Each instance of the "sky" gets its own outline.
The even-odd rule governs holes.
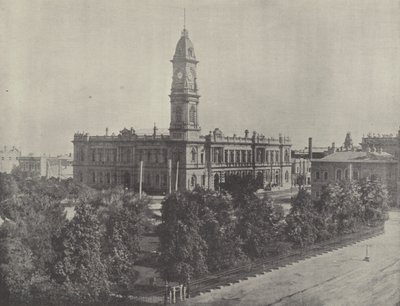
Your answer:
[[[75,132],[87,132],[91,135],[104,135],[106,127],[116,134],[125,127],[132,127],[138,131],[150,131],[155,123],[160,130],[168,128],[170,117],[169,95],[172,81],[172,57],[183,26],[183,8],[186,8],[186,25],[199,62],[197,73],[200,98],[199,119],[203,135],[217,127],[227,135],[244,135],[245,129],[276,137],[280,133],[291,137],[294,149],[306,147],[308,137],[313,137],[314,146],[342,145],[347,131],[352,132],[353,142],[358,143],[367,132],[395,134],[400,124],[400,1],[383,0],[285,0],[241,1],[109,0],[0,0],[0,146],[18,146],[24,155],[29,153],[54,155],[72,152],[72,140]]]

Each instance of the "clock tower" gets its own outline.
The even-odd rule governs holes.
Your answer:
[[[174,56],[171,61],[173,65],[173,74],[170,98],[171,108],[170,135],[172,140],[198,140],[200,136],[200,129],[198,117],[198,110],[199,98],[197,84],[197,62],[193,46],[186,29],[183,29],[181,37],[177,44]]]

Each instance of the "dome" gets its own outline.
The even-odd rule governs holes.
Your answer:
[[[188,33],[188,32],[185,28],[182,32],[182,33],[181,37],[177,44],[174,56],[174,58],[182,58],[191,59],[195,60],[197,58],[195,56],[193,44],[189,38]]]

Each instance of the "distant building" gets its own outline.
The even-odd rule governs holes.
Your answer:
[[[63,179],[72,178],[73,174],[72,162],[72,158],[71,154],[66,156],[53,157],[43,156],[23,156],[19,157],[19,165],[21,172],[30,177],[37,177],[54,178]]]
[[[124,129],[117,135],[108,135],[108,129],[105,136],[90,136],[85,133],[76,133],[73,140],[74,148],[74,179],[94,187],[101,186],[122,185],[128,188],[133,188],[139,185],[142,162],[144,190],[168,194],[172,190],[192,190],[196,185],[216,190],[232,175],[249,176],[257,179],[264,186],[269,185],[280,188],[290,188],[291,182],[290,139],[281,135],[277,138],[267,137],[255,132],[251,133],[247,130],[242,135],[225,136],[221,130],[217,128],[205,135],[201,135],[199,116],[199,97],[197,79],[197,61],[193,45],[188,35],[188,31],[184,29],[176,47],[172,62],[173,67],[170,100],[170,126],[168,135],[158,134],[155,126],[152,135],[138,135],[133,128]]]
[[[339,151],[318,160],[312,160],[312,196],[315,198],[319,198],[323,186],[336,182],[344,180],[356,180],[364,178],[373,179],[379,179],[389,186],[395,186],[397,179],[397,160],[390,154],[383,152]]]
[[[11,172],[13,168],[18,166],[18,159],[21,155],[21,153],[17,148],[13,147],[9,150],[5,145],[3,149],[4,150],[0,150],[0,172],[8,173],[12,173]]]
[[[291,152],[292,168],[292,186],[302,185],[311,186],[311,159],[319,159],[324,157],[334,152],[335,150],[335,145],[333,142],[332,147],[312,147],[312,139],[310,136],[308,147],[306,147],[302,150],[294,150]]]
[[[397,137],[375,137],[363,138],[362,145],[363,151],[356,151],[351,146],[347,146],[348,150],[342,150],[336,152],[321,159],[313,159],[311,169],[312,197],[315,199],[319,198],[323,187],[331,183],[346,180],[371,179],[378,179],[385,183],[389,189],[397,191],[397,202],[400,206],[400,154],[396,154],[400,149],[400,130]],[[388,153],[383,151],[387,149],[398,156]],[[351,143],[346,135],[347,144]]]
[[[370,132],[367,136],[362,138],[361,146],[363,151],[376,151],[381,150],[390,154],[391,154],[396,157],[399,155],[398,138],[396,135],[390,134],[372,134]]]

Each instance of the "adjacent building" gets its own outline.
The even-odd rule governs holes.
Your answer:
[[[73,174],[72,163],[72,156],[68,155],[55,157],[41,156],[35,156],[32,155],[28,156],[22,156],[18,158],[19,164],[19,169],[25,176],[30,177],[41,177],[50,178],[65,179],[72,178]]]
[[[317,199],[320,197],[323,187],[331,183],[346,180],[371,179],[378,179],[385,183],[390,190],[397,191],[397,202],[400,206],[400,155],[395,152],[400,152],[400,130],[397,137],[390,137],[390,142],[388,137],[380,137],[384,140],[380,142],[373,138],[368,139],[363,138],[362,146],[364,150],[356,152],[352,146],[344,146],[347,150],[341,150],[331,154],[321,159],[313,159],[311,170],[312,174],[311,178],[312,186],[312,198]],[[395,156],[384,151],[387,147]]]
[[[138,135],[133,128],[121,130],[118,135],[108,135],[108,130],[104,136],[91,136],[86,133],[76,133],[73,140],[74,152],[73,174],[75,179],[91,186],[123,185],[128,188],[137,187],[142,176],[143,188],[148,191],[169,192],[176,189],[181,190],[192,189],[197,185],[215,190],[232,175],[251,176],[266,185],[283,188],[291,188],[291,162],[290,158],[291,144],[290,139],[281,135],[277,138],[267,137],[256,132],[251,133],[247,130],[241,135],[226,136],[218,127],[204,136],[201,132],[199,110],[200,103],[197,80],[197,61],[194,48],[186,29],[184,29],[176,47],[172,62],[173,67],[170,100],[170,125],[168,134],[158,134],[155,126],[152,135]]]
[[[10,149],[7,148],[7,146],[4,146],[3,150],[0,150],[0,172],[7,173],[11,173],[12,169],[18,166],[18,159],[21,155],[21,151],[14,147]]]

